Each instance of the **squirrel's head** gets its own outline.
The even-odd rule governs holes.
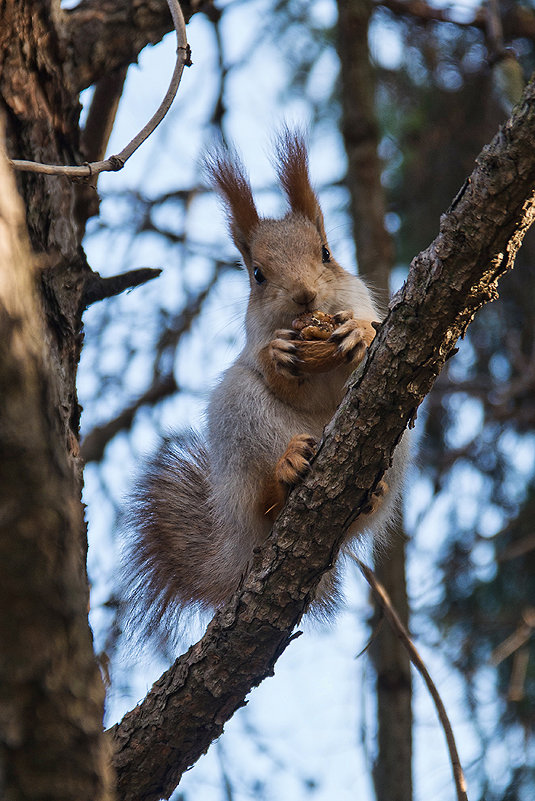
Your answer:
[[[250,308],[257,315],[269,317],[271,328],[288,325],[295,316],[304,311],[319,308],[327,312],[336,312],[342,308],[340,294],[348,274],[332,257],[326,236],[323,217],[319,202],[310,182],[307,151],[302,135],[285,130],[277,141],[275,162],[280,182],[289,203],[290,211],[281,219],[261,218],[256,208],[249,179],[243,166],[237,155],[226,151],[217,153],[207,160],[207,170],[212,182],[222,197],[226,207],[231,235],[242,256],[249,275],[251,289]]]

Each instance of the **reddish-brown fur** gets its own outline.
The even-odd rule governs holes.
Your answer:
[[[318,228],[324,240],[326,240],[323,218],[317,197],[310,184],[307,151],[303,139],[291,134],[290,130],[285,130],[279,139],[277,145],[277,154],[278,162],[277,171],[281,185],[287,196],[291,207],[294,212],[298,212],[312,221]]]
[[[231,233],[245,260],[249,252],[245,243],[249,240],[252,232],[259,222],[259,218],[254,201],[250,184],[245,169],[235,154],[231,158],[230,154],[218,153],[206,161],[206,170],[217,189],[227,200],[229,211],[229,221]]]

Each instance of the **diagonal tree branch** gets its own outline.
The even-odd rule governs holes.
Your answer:
[[[206,750],[251,689],[273,672],[274,664],[294,636],[293,631],[321,577],[335,559],[346,528],[354,520],[383,475],[407,424],[414,420],[417,409],[480,306],[497,297],[497,279],[512,267],[516,253],[535,215],[535,149],[535,81],[530,82],[513,116],[478,157],[475,169],[442,219],[438,236],[431,245],[414,259],[406,284],[392,300],[386,320],[378,332],[360,378],[354,378],[336,416],[328,427],[311,473],[291,495],[264,547],[256,553],[253,565],[239,592],[215,615],[204,636],[156,682],[146,699],[109,732],[116,747],[115,765],[118,778],[118,798],[155,800],[170,795],[183,773]]]

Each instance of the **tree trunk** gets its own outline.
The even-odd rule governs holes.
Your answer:
[[[375,72],[371,63],[368,42],[368,27],[373,6],[369,0],[339,0],[338,42],[343,115],[342,129],[348,161],[347,184],[349,188],[359,271],[385,299],[389,297],[389,280],[394,258],[394,245],[385,225],[386,200],[381,180],[381,161],[378,154],[379,130],[375,106]],[[387,626],[383,626],[371,648],[376,677],[377,721],[377,752],[373,773],[376,801],[410,801],[412,794],[412,692],[410,660],[395,633]],[[386,553],[380,553],[375,560],[375,573],[390,597],[403,623],[408,628],[409,609],[406,582],[406,539],[401,518]],[[378,623],[377,615],[373,616],[372,626]]]
[[[377,753],[373,769],[373,780],[377,801],[410,801],[412,797],[412,682],[410,661],[406,650],[398,637],[388,624],[384,623],[371,648],[376,674],[377,722]],[[385,588],[402,622],[408,628],[409,612],[406,582],[406,561],[405,557],[406,539],[400,522],[386,553],[376,557],[374,568],[377,578]],[[377,613],[373,622],[378,623]]]
[[[92,649],[92,639],[87,619],[88,591],[85,571],[86,541],[81,502],[81,466],[78,443],[79,415],[75,381],[81,343],[81,297],[87,270],[73,218],[74,188],[67,179],[25,174],[17,180],[27,210],[26,222],[35,256],[31,254],[24,227],[24,214],[3,154],[1,169],[0,340],[0,623],[2,647],[0,653],[0,796],[11,799],[70,799],[94,801],[108,796],[109,779],[102,725],[104,691]],[[57,163],[71,163],[78,155],[78,99],[70,84],[62,38],[62,14],[58,0],[4,1],[0,31],[0,108],[5,121],[9,156]]]
[[[394,254],[392,241],[385,229],[385,197],[381,182],[382,165],[378,155],[379,131],[375,109],[375,75],[370,61],[368,45],[368,27],[371,13],[374,7],[371,0],[338,0],[337,48],[340,61],[340,71],[342,99],[342,131],[348,160],[347,183],[350,193],[350,204],[359,273],[379,289],[388,288]],[[386,303],[388,299],[388,291],[381,293],[381,300]]]

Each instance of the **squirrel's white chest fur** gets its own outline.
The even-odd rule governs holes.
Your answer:
[[[290,327],[295,311],[288,311],[288,301],[277,314],[266,315],[264,319],[249,311],[246,345],[234,364],[227,370],[212,394],[207,411],[207,449],[211,466],[213,507],[223,511],[220,519],[258,544],[270,529],[271,521],[258,516],[255,504],[258,488],[264,476],[273,472],[275,465],[291,439],[305,432],[318,441],[340,402],[352,367],[345,365],[321,374],[305,376],[299,381],[299,391],[288,397],[280,396],[269,384],[259,366],[258,351],[273,338],[276,326]],[[357,277],[345,272],[337,284],[319,288],[319,302],[326,311],[335,313],[343,309],[352,311],[357,318],[377,319],[378,312],[364,283]]]

